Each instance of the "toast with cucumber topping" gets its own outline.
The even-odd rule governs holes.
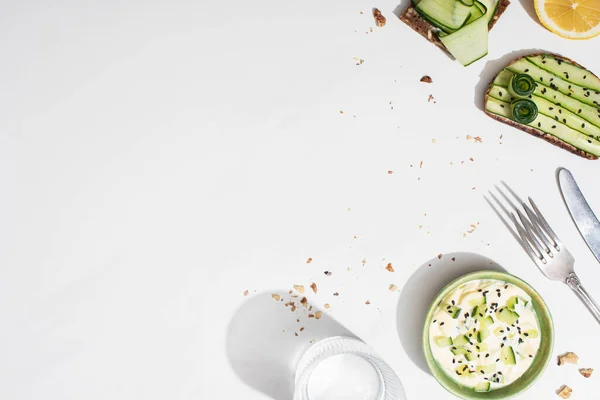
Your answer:
[[[400,16],[401,20],[427,40],[453,56],[465,66],[473,63],[487,54],[488,40],[488,31],[493,27],[510,3],[510,0],[412,0],[412,2]]]
[[[600,158],[600,79],[594,74],[581,65],[565,57],[549,53],[537,53],[515,59],[498,73],[486,91],[484,109],[490,117],[545,140],[582,157],[593,160]]]

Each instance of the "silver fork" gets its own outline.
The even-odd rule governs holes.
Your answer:
[[[566,283],[577,295],[590,311],[599,323],[600,321],[600,308],[584,288],[574,270],[574,258],[563,243],[551,228],[532,199],[528,197],[531,207],[518,196],[505,182],[501,183],[518,203],[516,206],[500,187],[495,186],[501,196],[509,205],[512,210],[507,209],[494,193],[488,192],[503,213],[498,210],[486,196],[487,201],[538,267],[549,279]],[[504,213],[516,228],[516,232],[507,221],[503,215]]]

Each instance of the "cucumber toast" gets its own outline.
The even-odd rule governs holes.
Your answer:
[[[510,3],[510,0],[413,0],[411,4],[399,18],[426,39],[451,55],[465,66],[470,64],[487,55],[488,47],[488,32],[498,20]]]
[[[484,110],[490,117],[541,138],[573,153],[588,159],[597,159],[600,155],[600,79],[586,68],[563,56],[547,53],[537,53],[515,59],[499,72],[489,86],[485,96]]]

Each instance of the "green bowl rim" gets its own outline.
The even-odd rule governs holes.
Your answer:
[[[491,399],[499,400],[513,397],[524,392],[530,388],[545,371],[552,356],[554,344],[554,325],[552,316],[547,305],[539,293],[530,285],[522,279],[514,275],[504,272],[493,270],[481,270],[465,274],[453,280],[441,289],[433,301],[425,318],[422,335],[422,350],[427,364],[432,374],[438,383],[445,389],[452,394],[460,398],[468,400],[480,400],[480,397],[473,397],[465,393],[456,391],[452,388],[447,386],[439,377],[448,376],[441,368],[434,359],[432,354],[428,356],[431,351],[429,340],[429,326],[437,305],[450,291],[455,289],[457,285],[478,279],[490,279],[501,280],[505,277],[512,281],[518,282],[522,289],[533,292],[539,299],[541,313],[536,310],[539,319],[546,319],[549,327],[548,344],[549,351],[538,373],[532,376],[529,381],[519,390],[499,396],[490,396]],[[512,384],[504,387],[510,388]],[[490,278],[490,274],[495,277]],[[487,277],[480,276],[485,274]],[[489,394],[496,392],[492,391]]]

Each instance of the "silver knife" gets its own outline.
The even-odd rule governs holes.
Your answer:
[[[559,186],[565,203],[570,214],[581,235],[598,261],[600,262],[600,222],[588,204],[570,171],[562,167],[558,173]]]

